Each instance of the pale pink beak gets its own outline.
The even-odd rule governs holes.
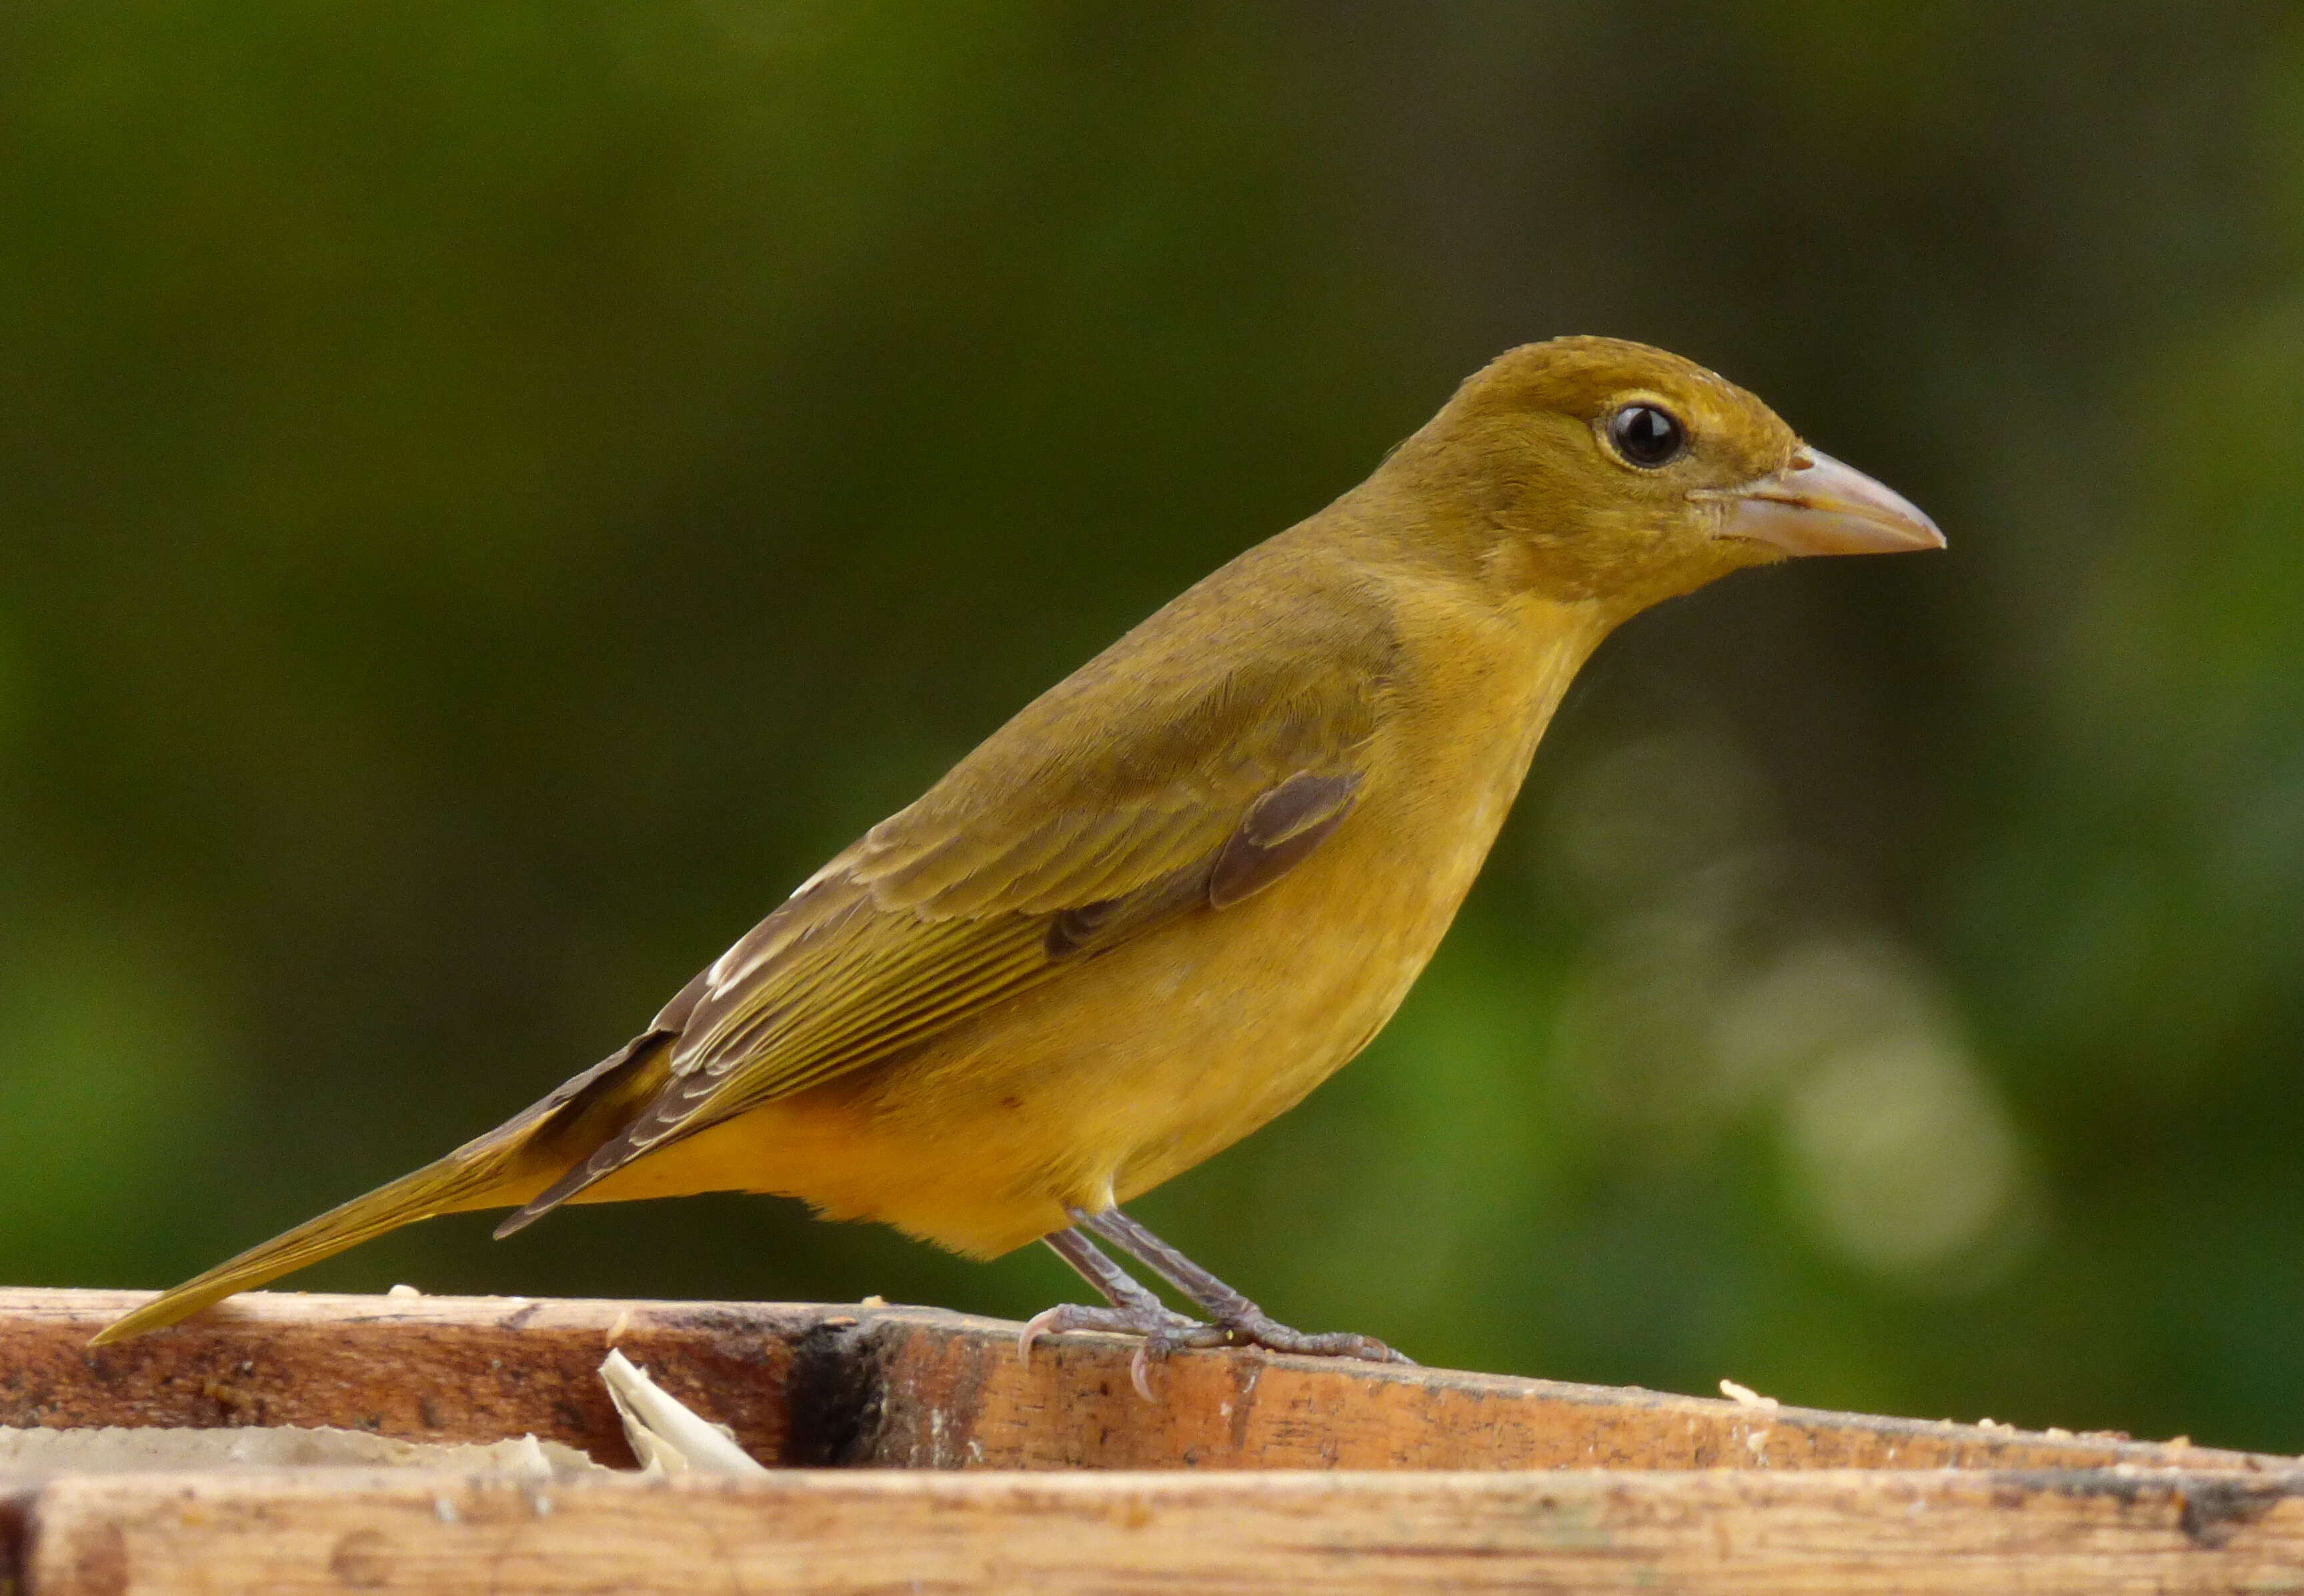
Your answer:
[[[1887,486],[1818,451],[1804,447],[1783,469],[1739,488],[1716,494],[1729,512],[1720,535],[1768,545],[1791,555],[1888,553],[1944,548],[1947,541],[1930,517]]]

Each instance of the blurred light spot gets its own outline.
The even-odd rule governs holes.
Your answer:
[[[1997,1269],[1983,1269],[1988,1242],[2009,1230],[2025,1187],[2020,1144],[2002,1103],[1965,1054],[1944,1034],[1916,1028],[1882,1035],[1831,1053],[1789,1094],[1783,1129],[1791,1176],[1802,1212],[1820,1239],[1851,1262],[1884,1274],[1916,1277],[1973,1257],[1980,1266],[1969,1283],[1979,1284]]]
[[[1557,1055],[1588,1112],[1653,1161],[1681,1166],[1740,1125],[1778,1124],[1797,1221],[1836,1256],[1912,1289],[1949,1290],[1982,1286],[2018,1255],[2036,1228],[2037,1185],[2008,1110],[1960,1040],[1961,1030],[1923,959],[1888,933],[1860,925],[1819,925],[1816,864],[1783,835],[1763,778],[1727,737],[1686,730],[1644,739],[1600,756],[1569,780],[1551,816],[1552,846],[1598,916],[1564,996]]]
[[[1748,760],[1726,739],[1685,730],[1634,740],[1590,760],[1566,778],[1549,817],[1546,848],[1569,869],[1578,888],[1603,904],[1619,902],[1624,893],[1673,888],[1764,827],[1769,817],[1765,787]]]
[[[1558,1038],[1561,1063],[1589,1110],[1636,1129],[1650,1153],[1675,1160],[1690,1139],[1707,1136],[1722,1119],[1708,1041],[1715,1014],[1749,961],[1748,943],[1766,940],[1786,854],[1771,838],[1773,809],[1762,778],[1731,739],[1708,730],[1681,729],[1639,739],[1601,755],[1567,777],[1548,817],[1546,853],[1564,865],[1571,885],[1598,914],[1586,956],[1571,975]]]
[[[1834,1051],[1892,1030],[1912,1030],[1936,1023],[1933,1009],[1911,956],[1882,939],[1825,936],[1798,945],[1727,997],[1716,1017],[1713,1049],[1724,1079],[1743,1097]]]

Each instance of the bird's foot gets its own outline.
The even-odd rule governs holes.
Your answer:
[[[1309,1355],[1345,1357],[1415,1366],[1412,1360],[1377,1339],[1353,1332],[1307,1333],[1278,1322],[1253,1304],[1242,1304],[1240,1310],[1216,1316],[1214,1327],[1226,1332],[1233,1344],[1253,1346],[1275,1352]]]
[[[1343,1357],[1412,1365],[1412,1361],[1373,1338],[1345,1332],[1310,1335],[1277,1322],[1250,1300],[1114,1206],[1095,1213],[1069,1209],[1077,1230],[1063,1234],[1077,1239],[1080,1230],[1091,1233],[1149,1266],[1208,1314],[1211,1328],[1223,1332],[1228,1344],[1253,1346],[1281,1353]],[[1057,1248],[1070,1259],[1072,1241]],[[1075,1263],[1085,1271],[1094,1265]]]
[[[1032,1347],[1039,1336],[1075,1330],[1095,1330],[1138,1336],[1142,1338],[1131,1364],[1131,1381],[1140,1397],[1153,1401],[1148,1365],[1181,1350],[1228,1345],[1233,1333],[1223,1327],[1203,1323],[1162,1306],[1087,1306],[1066,1304],[1046,1309],[1022,1326],[1019,1338],[1020,1356],[1029,1365]]]

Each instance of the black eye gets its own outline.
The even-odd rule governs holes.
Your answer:
[[[1610,442],[1625,460],[1636,466],[1653,469],[1666,464],[1684,451],[1687,443],[1685,429],[1676,418],[1655,405],[1638,403],[1626,406],[1609,418],[1606,429]]]

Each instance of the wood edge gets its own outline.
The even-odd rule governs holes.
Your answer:
[[[151,1335],[213,1334],[241,1325],[267,1330],[365,1326],[453,1327],[513,1334],[530,1330],[600,1333],[606,1345],[618,1331],[758,1333],[781,1338],[796,1353],[793,1441],[782,1461],[790,1467],[861,1463],[855,1443],[879,1400],[891,1341],[910,1333],[959,1338],[982,1356],[1014,1357],[1020,1324],[919,1305],[440,1296],[404,1296],[252,1291]],[[2084,1431],[2069,1434],[1785,1406],[1757,1407],[1729,1399],[1486,1372],[1353,1363],[1237,1349],[1188,1352],[1182,1357],[1252,1360],[1320,1378],[1371,1385],[1417,1387],[1718,1421],[1739,1420],[1822,1431],[1859,1430],[1890,1441],[1910,1438],[1986,1450],[2063,1448],[2092,1456],[2072,1467],[2118,1466],[2269,1475],[2300,1466],[2297,1458]],[[0,1287],[0,1334],[13,1318],[89,1332],[157,1294],[149,1291]],[[1133,1355],[1134,1342],[1124,1338],[1083,1332],[1064,1340],[1107,1347],[1117,1366]]]
[[[1359,1363],[1244,1349],[1182,1352],[1181,1357],[1251,1361],[1309,1375],[1376,1385],[1441,1389],[1615,1410],[1636,1408],[1656,1415],[1825,1431],[1859,1430],[1888,1441],[1930,1440],[1984,1450],[2064,1450],[2075,1454],[2071,1468],[2130,1466],[2261,1474],[2303,1467],[2304,1459],[2176,1442],[2139,1440],[2105,1431],[2066,1433],[1811,1408],[1780,1403],[1749,1405],[1727,1398],[1662,1392],[1635,1386],[1613,1387],[1479,1372]],[[903,1327],[972,1338],[997,1338],[992,1353],[1010,1352],[1018,1325],[933,1309],[894,1307],[868,1313],[854,1335],[868,1347],[874,1331]],[[1116,1367],[1133,1357],[1135,1344],[1131,1338],[1075,1332],[1064,1341],[1108,1346]],[[860,1457],[834,1457],[825,1462],[860,1462]]]
[[[2249,1507],[2250,1517],[2282,1501],[2304,1498],[2304,1466],[2240,1480],[2222,1471],[2116,1465],[2078,1469],[1566,1469],[1540,1471],[1282,1469],[1247,1471],[1148,1469],[1054,1472],[1030,1469],[971,1471],[800,1469],[743,1475],[604,1474],[562,1480],[527,1479],[514,1474],[383,1466],[321,1466],[58,1474],[38,1480],[0,1477],[0,1504],[26,1523],[63,1503],[110,1498],[161,1502],[248,1498],[289,1501],[343,1499],[422,1499],[450,1492],[565,1499],[591,1493],[716,1497],[769,1500],[802,1497],[1044,1501],[1056,1506],[1145,1497],[1243,1504],[1326,1497],[1425,1498],[1506,1503],[1599,1494],[1795,1499],[1869,1492],[1915,1499],[2007,1503],[2018,1496],[2174,1500],[2198,1498]]]
[[[606,1331],[621,1325],[655,1329],[788,1327],[796,1335],[827,1318],[886,1311],[858,1305],[658,1299],[568,1298],[519,1296],[411,1296],[247,1291],[184,1320],[114,1346],[131,1346],[191,1331],[212,1334],[234,1329],[410,1325],[512,1330],[525,1329]],[[71,1331],[85,1328],[89,1334],[160,1293],[125,1289],[0,1288],[0,1324],[25,1319]],[[907,1309],[955,1322],[998,1325],[932,1309]]]

